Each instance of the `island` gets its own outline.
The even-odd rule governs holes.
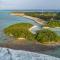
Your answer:
[[[4,29],[5,34],[10,35],[8,36],[12,36],[18,39],[25,39],[30,40],[34,39],[34,36],[29,30],[33,25],[29,23],[18,23],[13,25],[12,25]]]
[[[34,34],[29,30],[33,25],[29,23],[16,23],[18,24],[14,24],[4,29],[4,31],[7,36],[11,36],[15,38],[17,40],[22,40],[31,41],[35,41],[39,44],[48,45],[60,45],[59,43],[60,43],[59,39],[60,41],[60,36],[59,36],[54,32],[48,29],[42,29],[36,32],[36,34]]]

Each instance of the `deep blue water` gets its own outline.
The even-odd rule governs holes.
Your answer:
[[[8,12],[6,11],[7,12],[3,11],[3,13],[1,10],[0,15],[0,43],[6,42],[7,40],[6,41],[7,38],[4,34],[3,29],[9,26],[10,25],[17,23],[18,23],[22,22],[27,23],[27,22],[32,24],[35,25],[39,26],[40,29],[41,27],[42,26],[38,24],[34,21],[33,20],[22,17],[14,16],[9,14],[9,10]],[[55,56],[60,57],[60,47],[56,49],[51,51],[47,51],[45,52],[46,54]]]

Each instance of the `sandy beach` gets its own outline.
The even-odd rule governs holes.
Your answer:
[[[44,25],[45,23],[46,22],[42,19],[30,16],[28,16],[22,13],[22,14],[15,13],[11,13],[10,15],[21,16],[26,18],[31,19],[38,23],[39,24]]]

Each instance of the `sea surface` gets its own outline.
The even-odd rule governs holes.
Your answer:
[[[8,41],[9,40],[7,36],[5,35],[3,30],[5,30],[3,29],[13,24],[24,22],[25,23],[30,23],[37,26],[37,28],[33,29],[33,33],[34,32],[37,30],[41,29],[42,28],[40,24],[37,23],[33,20],[27,18],[16,16],[11,15],[11,14],[9,13],[13,11],[0,11],[0,43],[4,43]],[[53,56],[58,57],[60,58],[60,47],[57,47],[55,50],[43,52],[46,54],[51,55]],[[59,31],[55,29],[60,35],[60,29]]]

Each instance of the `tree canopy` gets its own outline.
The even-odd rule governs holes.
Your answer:
[[[46,42],[57,41],[57,37],[56,33],[53,32],[53,31],[45,29],[37,31],[36,37],[37,41],[42,42]]]

